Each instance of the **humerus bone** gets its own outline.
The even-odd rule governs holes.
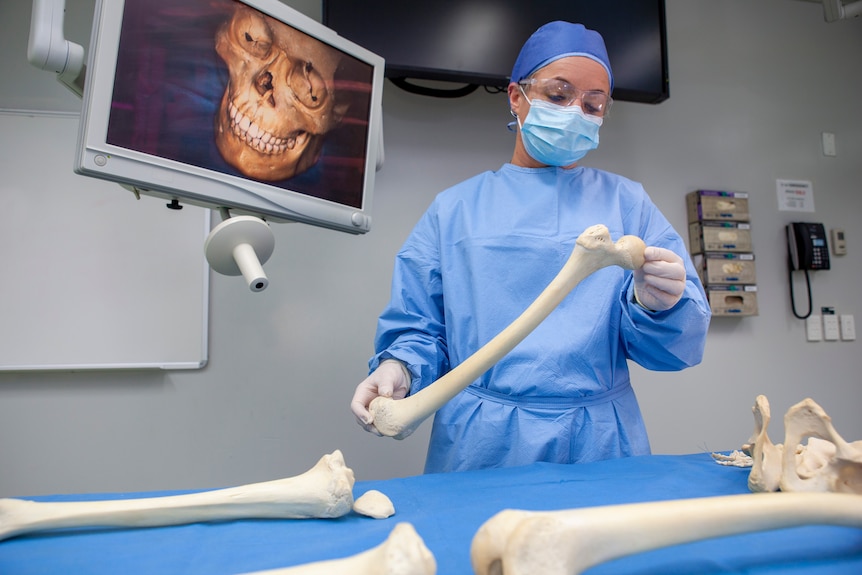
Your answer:
[[[862,527],[862,496],[837,493],[759,493],[751,494],[689,499],[540,512],[505,510],[492,517],[476,532],[471,547],[471,561],[476,575],[576,575],[588,568],[613,559],[664,547],[716,537],[812,524]]]
[[[354,477],[352,470],[346,466],[341,452],[338,450],[323,456],[313,468],[295,477],[206,492],[159,497],[118,500],[78,502],[38,502],[15,499],[0,499],[0,540],[26,533],[67,527],[147,527],[250,518],[332,518],[346,515],[352,509]]]
[[[362,575],[434,575],[436,571],[436,561],[420,537],[410,523],[398,523],[387,539],[378,546],[361,553],[345,558],[318,562],[287,568],[261,571],[246,575],[335,575],[339,574]]]
[[[382,435],[402,439],[408,436],[426,419],[496,363],[539,325],[580,281],[599,269],[613,265],[629,269],[639,269],[644,263],[644,241],[634,236],[623,236],[616,243],[612,242],[607,228],[603,225],[596,225],[587,229],[578,237],[576,245],[564,267],[532,304],[512,323],[490,341],[454,369],[414,395],[399,400],[383,397],[374,398],[369,407],[374,425]]]

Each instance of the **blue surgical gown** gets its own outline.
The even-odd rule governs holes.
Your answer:
[[[412,376],[411,393],[417,392],[457,366],[516,319],[555,277],[569,257],[579,234],[592,225],[604,223],[614,241],[626,234],[640,236],[647,245],[669,248],[684,258],[688,281],[681,301],[669,311],[649,312],[633,302],[633,273],[616,266],[602,269],[584,279],[532,333],[482,376],[435,413],[425,469],[426,473],[522,465],[538,461],[561,463],[584,462],[650,453],[647,433],[629,377],[628,359],[652,370],[679,370],[701,362],[710,315],[705,294],[682,240],[639,184],[615,174],[588,168],[526,168],[505,164],[500,170],[480,174],[439,194],[415,227],[397,255],[393,273],[391,299],[379,318],[370,370],[389,357],[404,362]]]

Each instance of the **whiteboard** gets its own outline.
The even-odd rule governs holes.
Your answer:
[[[118,184],[77,175],[72,170],[78,127],[78,116],[0,114],[0,196],[2,200],[0,241],[0,370],[191,369],[204,367],[207,360],[209,270],[202,247],[210,228],[210,210],[192,205],[179,210],[168,209],[164,200],[143,196],[139,199]]]

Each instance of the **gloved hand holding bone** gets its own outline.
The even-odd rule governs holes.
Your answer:
[[[373,417],[367,408],[376,397],[384,397],[394,399],[403,399],[409,391],[410,377],[408,372],[403,364],[396,360],[386,360],[381,362],[377,369],[357,386],[351,404],[351,409],[356,417],[358,422],[365,430],[378,435],[382,435],[373,424]]]
[[[672,308],[682,297],[686,284],[686,271],[681,257],[673,251],[657,247],[647,247],[644,251],[644,265],[634,272],[634,287],[636,300],[641,305],[651,311],[663,311]]]

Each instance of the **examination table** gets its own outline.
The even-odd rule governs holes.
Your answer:
[[[356,481],[355,497],[372,488],[383,492],[395,503],[396,515],[380,521],[352,513],[339,519],[311,520],[251,520],[142,529],[74,529],[21,536],[0,542],[0,575],[60,574],[234,574],[288,566],[357,554],[382,542],[398,522],[410,522],[435,556],[439,575],[472,575],[469,557],[470,543],[478,527],[502,508],[542,510],[747,493],[748,469],[717,465],[708,453],[678,456],[656,455],[571,465],[537,464],[514,468],[427,475],[379,481]],[[776,574],[862,574],[862,530],[842,527],[808,526],[709,540],[667,548],[612,561],[586,571],[590,574],[705,574],[715,573]],[[177,494],[173,492],[39,496],[27,499],[45,501],[114,499]]]

